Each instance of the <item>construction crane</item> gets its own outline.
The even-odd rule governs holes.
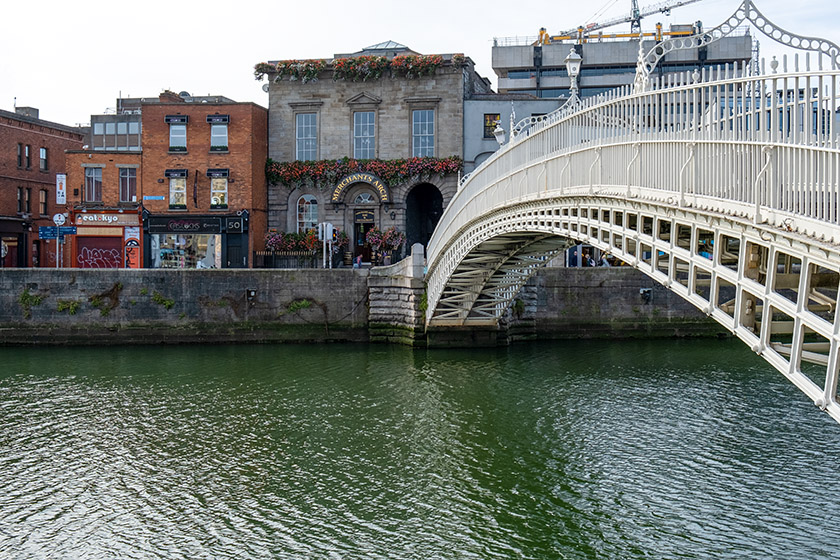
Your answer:
[[[658,13],[670,15],[671,9],[694,3],[701,0],[668,0],[640,9],[637,0],[631,0],[631,10],[629,15],[598,23],[592,23],[562,32],[553,36],[549,36],[544,27],[540,31],[538,44],[549,44],[553,42],[574,39],[581,43],[586,41],[588,37],[596,31],[623,23],[631,22],[631,30],[629,34],[617,34],[609,35],[599,34],[600,37],[637,37],[641,35],[641,18]],[[661,32],[661,25],[657,24],[656,40],[661,40],[662,35],[691,35],[695,31],[687,29],[669,32]],[[654,35],[653,33],[643,35]]]

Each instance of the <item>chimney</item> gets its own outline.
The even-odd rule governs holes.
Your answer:
[[[38,119],[39,117],[39,111],[37,108],[29,107],[15,107],[15,111],[17,115]]]
[[[185,100],[177,94],[169,90],[166,90],[159,95],[159,101],[162,103],[181,103]]]

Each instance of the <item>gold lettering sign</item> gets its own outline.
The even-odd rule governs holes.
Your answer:
[[[384,182],[374,175],[365,173],[354,173],[343,178],[336,186],[332,194],[331,202],[339,202],[342,194],[346,188],[355,183],[360,182],[366,183],[375,188],[378,193],[381,203],[389,202],[389,192]]]

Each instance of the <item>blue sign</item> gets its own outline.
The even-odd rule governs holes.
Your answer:
[[[156,196],[144,195],[143,198],[145,200],[165,200],[165,197],[163,196]]]
[[[55,226],[39,226],[39,239],[56,239],[58,236],[58,228]]]
[[[63,227],[49,226],[39,226],[39,238],[43,240],[48,240],[60,238],[63,240],[65,235],[72,235],[77,233],[77,229],[76,226],[67,226]]]

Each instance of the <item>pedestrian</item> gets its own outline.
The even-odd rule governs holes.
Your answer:
[[[598,266],[605,267],[609,267],[611,266],[609,262],[607,257],[607,253],[602,253],[600,260],[600,265]]]
[[[569,266],[572,267],[577,267],[578,264],[577,260],[578,262],[577,250],[574,250],[572,255],[569,258]]]

